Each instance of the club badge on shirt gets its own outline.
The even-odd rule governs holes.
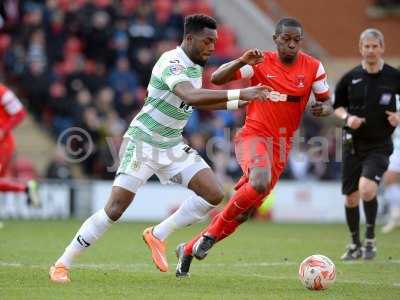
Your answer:
[[[177,75],[181,74],[184,71],[185,67],[183,65],[179,64],[174,64],[170,66],[170,70],[172,74]]]
[[[296,87],[300,88],[304,88],[305,84],[305,76],[302,74],[298,75],[296,75],[296,78],[295,83]]]
[[[379,103],[379,104],[384,105],[389,105],[392,97],[392,94],[390,93],[383,93],[381,96]]]

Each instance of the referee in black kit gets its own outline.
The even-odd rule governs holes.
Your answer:
[[[354,260],[362,257],[367,260],[376,257],[375,223],[378,205],[376,196],[379,183],[388,166],[390,156],[393,150],[391,136],[395,128],[400,122],[400,118],[396,108],[400,92],[400,72],[394,68],[384,63],[382,57],[384,50],[384,36],[378,29],[367,29],[360,34],[359,48],[362,58],[362,62],[342,77],[336,87],[334,107],[336,116],[344,121],[342,179],[342,192],[345,196],[345,213],[348,226],[351,236],[351,241],[341,259],[346,260]],[[359,204],[362,199],[366,222],[366,230],[364,244],[360,241],[359,224],[360,219]]]

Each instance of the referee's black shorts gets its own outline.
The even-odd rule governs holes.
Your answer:
[[[368,151],[359,151],[353,152],[348,147],[344,146],[343,149],[342,178],[342,192],[344,195],[348,195],[358,190],[359,180],[362,176],[374,181],[379,185],[383,175],[387,169],[389,164],[389,157],[392,153],[392,149],[385,148],[379,149],[372,149]]]

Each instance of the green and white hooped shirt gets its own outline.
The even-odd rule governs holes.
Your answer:
[[[148,91],[143,108],[132,121],[124,137],[129,138],[135,141],[141,141],[161,149],[167,149],[175,146],[182,141],[182,131],[192,113],[193,108],[184,103],[180,98],[173,93],[175,87],[179,82],[190,81],[195,88],[201,88],[203,68],[199,65],[192,62],[179,45],[176,49],[163,53],[153,68],[150,81],[146,91]]]

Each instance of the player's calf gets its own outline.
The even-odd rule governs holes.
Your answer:
[[[256,209],[257,208],[253,207],[249,209],[245,212],[236,217],[235,220],[240,223],[243,223],[247,221],[253,214]]]

